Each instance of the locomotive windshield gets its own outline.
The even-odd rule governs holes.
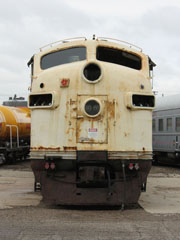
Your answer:
[[[59,51],[53,52],[43,56],[41,59],[41,68],[43,69],[47,69],[56,66],[68,63],[71,63],[77,61],[81,61],[86,59],[86,48],[84,47],[74,47],[72,48],[64,49]]]
[[[104,47],[98,47],[97,50],[96,57],[98,60],[112,63],[117,64],[131,68],[138,70],[142,69],[141,68],[141,58],[138,56],[134,54],[117,49]]]

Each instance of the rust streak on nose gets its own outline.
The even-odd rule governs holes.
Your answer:
[[[114,109],[114,103],[112,102],[108,102],[108,110],[110,118],[114,118],[115,114]]]
[[[63,149],[64,147],[64,151],[76,151],[77,149],[77,147],[75,146],[70,147],[64,146]]]
[[[60,147],[54,148],[50,147],[46,147],[40,146],[38,147],[31,147],[31,150],[39,150],[52,151],[59,151],[60,149]]]

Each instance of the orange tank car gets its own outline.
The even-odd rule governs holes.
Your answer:
[[[1,161],[5,161],[10,159],[14,161],[18,158],[26,157],[28,150],[29,152],[30,132],[30,110],[26,107],[14,107],[0,106],[0,157]]]

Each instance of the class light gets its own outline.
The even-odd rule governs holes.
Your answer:
[[[139,168],[139,164],[137,162],[134,167],[137,171]]]
[[[136,169],[134,170],[139,170],[139,168],[140,168],[138,163],[134,163],[133,165],[133,163],[129,163],[129,169],[131,170]]]
[[[54,170],[56,167],[54,162],[46,162],[44,166],[46,170]]]
[[[48,162],[46,162],[45,165],[45,169],[48,170],[49,168],[50,167]]]
[[[133,167],[133,163],[129,163],[129,169],[132,170],[133,170],[134,166]]]
[[[53,162],[50,164],[50,167],[53,171],[55,168],[55,163]]]

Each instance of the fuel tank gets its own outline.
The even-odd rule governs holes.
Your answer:
[[[14,107],[0,106],[0,140],[2,141],[9,140],[10,136],[10,131],[12,135],[12,138],[17,138],[17,136],[22,139],[27,138],[30,136],[30,110],[26,107]]]

